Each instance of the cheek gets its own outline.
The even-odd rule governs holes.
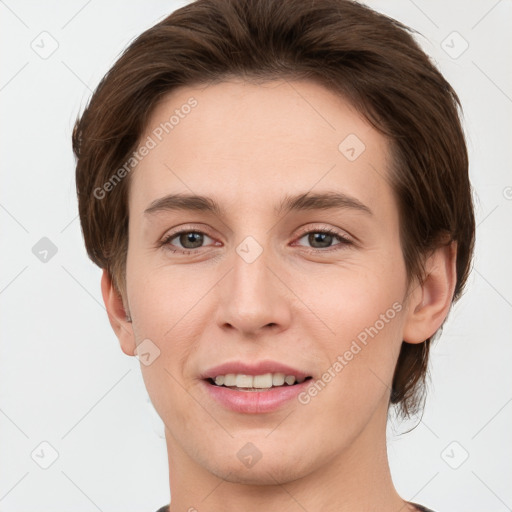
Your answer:
[[[324,336],[319,335],[318,322],[312,324],[308,336],[314,343],[307,349],[322,354],[322,373],[301,399],[308,418],[320,418],[307,424],[307,435],[313,435],[316,429],[324,430],[327,436],[333,436],[333,442],[342,444],[359,432],[377,409],[386,406],[395,367],[402,341],[401,332],[403,328],[402,281],[398,279],[390,279],[382,274],[367,271],[363,273],[347,272],[342,279],[336,280],[338,286],[331,287],[332,293],[311,292],[311,310],[322,311],[321,319],[330,329],[323,328]],[[344,435],[337,438],[341,425],[345,430]],[[327,278],[323,284],[329,285]]]
[[[308,350],[322,353],[323,367],[337,378],[324,374],[326,379],[337,383],[327,386],[340,392],[350,401],[364,389],[375,398],[391,384],[394,369],[402,342],[402,334],[404,318],[402,301],[405,293],[405,269],[400,258],[379,258],[364,265],[354,264],[340,268],[333,267],[321,275],[308,276],[298,294],[308,298],[307,305],[316,314],[302,317],[309,319],[303,326],[312,343]]]
[[[377,322],[378,331],[382,330],[384,320],[387,332],[390,324],[398,325],[395,319],[402,308],[401,302],[405,292],[405,271],[399,259],[395,265],[389,265],[382,261],[374,262],[352,262],[339,267],[334,266],[321,273],[310,274],[302,279],[296,295],[306,298],[305,302],[323,324],[322,331],[327,330],[330,339],[341,340],[354,337]]]
[[[130,285],[130,308],[137,325],[140,335],[164,341],[168,339],[177,340],[182,339],[180,332],[187,326],[185,338],[191,338],[190,325],[199,320],[197,316],[201,308],[201,302],[217,280],[210,270],[206,269],[201,270],[190,266],[178,265],[173,266],[167,265],[152,266],[146,262],[141,261],[137,266],[134,257]]]

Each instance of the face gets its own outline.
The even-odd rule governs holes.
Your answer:
[[[129,197],[129,245],[127,261],[127,303],[132,319],[133,339],[123,338],[123,351],[144,342],[150,364],[141,366],[148,393],[165,424],[168,446],[176,461],[234,482],[272,483],[300,478],[383,437],[392,377],[403,337],[407,280],[400,244],[398,210],[389,182],[389,144],[347,102],[315,83],[276,81],[255,85],[238,80],[204,87],[176,89],[155,108],[141,142],[152,146],[132,174]],[[209,197],[218,208],[205,208],[209,201],[161,200],[172,195],[192,195]],[[282,377],[295,376],[301,382],[281,385]],[[216,380],[239,388],[214,385],[215,376],[236,374]],[[242,386],[265,387],[276,384],[271,390],[250,391]]]

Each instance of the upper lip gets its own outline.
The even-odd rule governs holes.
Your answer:
[[[292,375],[299,379],[308,377],[310,375],[302,371],[287,365],[275,361],[267,360],[248,363],[241,361],[227,362],[208,369],[200,377],[204,379],[213,378],[220,375],[234,374],[255,375],[260,375],[268,373],[283,373],[287,376]]]

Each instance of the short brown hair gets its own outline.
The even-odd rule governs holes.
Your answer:
[[[198,0],[181,8],[142,34],[128,47],[101,81],[73,130],[72,143],[77,162],[76,181],[80,218],[88,256],[99,266],[108,270],[119,293],[125,298],[125,268],[128,245],[128,213],[127,200],[131,174],[111,188],[107,196],[98,198],[98,193],[135,150],[157,102],[178,86],[217,83],[233,77],[255,82],[276,79],[303,79],[316,82],[344,97],[388,140],[393,160],[390,181],[398,203],[402,250],[409,280],[414,276],[424,279],[424,257],[444,240],[457,242],[457,277],[453,302],[461,295],[469,272],[473,249],[475,226],[466,144],[459,116],[460,102],[455,92],[412,37],[410,28],[365,6],[349,0]],[[393,379],[390,403],[398,404],[404,417],[418,411],[424,392],[431,337],[420,344],[403,343]]]

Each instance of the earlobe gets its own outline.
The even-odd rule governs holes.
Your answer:
[[[428,258],[425,264],[425,277],[423,283],[417,284],[408,300],[407,317],[403,334],[403,341],[410,343],[420,343],[431,337],[442,325],[450,310],[456,282],[456,262],[457,246],[455,241],[449,244],[438,247]]]
[[[113,284],[111,278],[106,269],[103,269],[101,281],[101,287],[103,299],[111,326],[119,340],[121,348],[126,355],[134,356],[136,347],[135,338],[129,313],[125,308],[122,298],[120,294]]]

